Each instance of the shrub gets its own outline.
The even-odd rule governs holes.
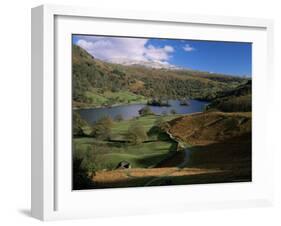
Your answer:
[[[139,144],[146,140],[148,138],[147,135],[147,134],[144,128],[141,124],[137,123],[134,123],[128,128],[127,137],[130,143],[135,144]]]
[[[82,119],[79,113],[74,111],[73,114],[73,135],[76,136],[82,136],[86,135],[84,133],[83,126],[84,128],[87,124],[87,122]]]
[[[93,125],[91,135],[92,136],[99,139],[105,140],[110,138],[112,126],[113,126],[113,119],[112,121],[111,117],[104,117],[99,120]]]
[[[151,115],[155,114],[151,111],[150,107],[146,106],[141,109],[139,111],[140,116],[143,116]]]

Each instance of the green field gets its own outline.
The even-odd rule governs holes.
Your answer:
[[[160,140],[153,136],[148,137],[147,141],[137,144],[131,144],[127,142],[126,134],[129,128],[132,123],[140,123],[144,128],[147,133],[154,125],[156,120],[160,118],[161,116],[152,115],[150,116],[146,116],[114,123],[110,140],[100,140],[90,137],[74,138],[74,151],[75,155],[81,158],[84,158],[83,163],[86,167],[90,165],[90,161],[95,165],[95,170],[113,169],[122,161],[126,161],[130,163],[132,168],[144,168],[153,167],[171,155],[169,154],[175,150],[175,143],[171,140]],[[178,117],[178,115],[169,115],[161,117],[166,121]]]
[[[147,133],[153,126],[158,119],[161,118],[165,121],[167,121],[171,120],[180,116],[179,114],[174,114],[176,115],[167,115],[163,116],[153,115],[138,117],[130,120],[126,120],[119,122],[115,122],[113,127],[112,130],[112,140],[122,140],[127,139],[123,136],[125,136],[127,132],[129,127],[134,123],[138,123],[142,125]],[[155,140],[155,137],[152,136],[148,138],[152,139],[150,140]]]
[[[147,98],[141,95],[138,95],[126,90],[122,91],[118,91],[114,92],[110,91],[102,91],[99,89],[94,89],[94,88],[84,92],[84,95],[88,103],[87,104],[83,103],[74,103],[74,106],[79,107],[93,107],[110,106],[122,104],[123,104],[146,103],[147,99]]]

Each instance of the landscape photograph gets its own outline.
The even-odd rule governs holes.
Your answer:
[[[215,183],[239,183],[252,181],[252,43],[236,42],[158,38],[126,37],[72,34],[72,186],[72,190],[139,187],[206,184]]]

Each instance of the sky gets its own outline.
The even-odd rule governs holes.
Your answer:
[[[178,67],[209,72],[240,76],[245,76],[250,77],[252,73],[252,43],[212,41],[194,40],[164,39],[152,38],[134,38],[106,36],[82,35],[72,35],[72,41],[73,43],[83,48],[97,59],[114,62],[121,59],[131,61],[153,62],[165,66]]]

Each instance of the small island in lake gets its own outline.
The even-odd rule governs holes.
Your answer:
[[[241,74],[251,74],[251,43],[216,42],[184,40],[132,38],[86,35],[73,35],[72,56],[72,80],[73,84],[72,103],[73,110],[72,119],[73,159],[72,157],[73,190],[152,186],[184,185],[191,184],[239,182],[251,182],[252,178],[252,83],[251,76],[241,76]],[[196,70],[187,69],[194,66]],[[214,66],[213,58],[217,59]],[[203,51],[208,51],[207,56]]]
[[[153,98],[152,100],[148,100],[147,103],[147,105],[156,106],[164,106],[169,107],[170,105],[168,100],[164,100],[160,98],[156,99],[158,98]]]
[[[188,100],[187,99],[184,99],[180,100],[180,105],[183,105],[188,106],[190,104]]]

